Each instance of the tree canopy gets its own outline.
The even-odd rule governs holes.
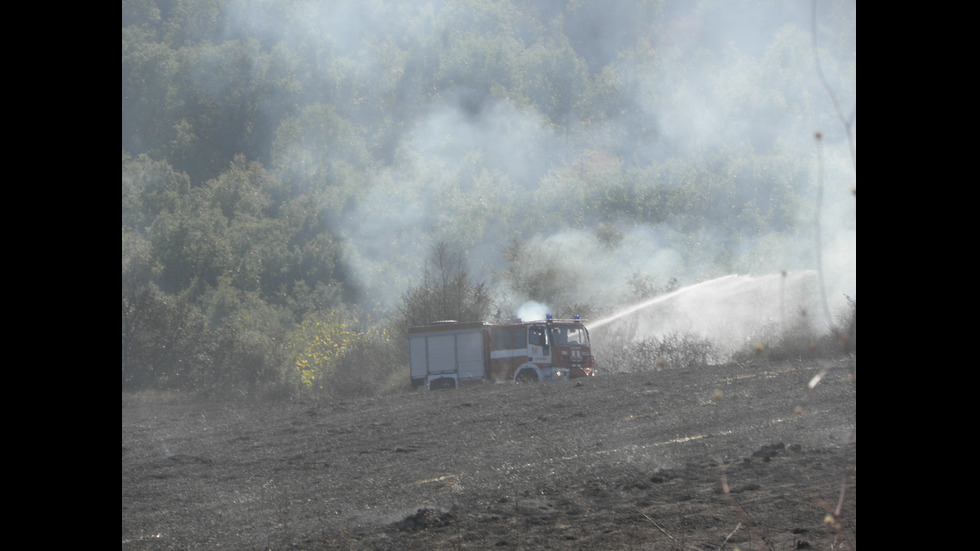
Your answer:
[[[680,283],[737,271],[771,271],[813,264],[814,130],[822,130],[830,219],[822,226],[844,236],[824,243],[853,247],[853,202],[841,198],[853,189],[854,163],[843,144],[853,138],[853,124],[843,129],[834,105],[854,106],[856,91],[856,14],[853,0],[835,0],[808,5],[768,0],[742,2],[659,0],[620,3],[550,0],[376,2],[295,0],[124,0],[122,7],[123,386],[177,386],[282,381],[295,364],[286,343],[329,317],[340,335],[372,336],[430,315],[510,315],[528,299],[598,312],[630,298],[639,274]],[[451,293],[457,309],[438,310],[427,293]]]

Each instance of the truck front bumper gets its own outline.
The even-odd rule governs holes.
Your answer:
[[[541,370],[542,381],[558,381],[565,380],[569,378],[569,374],[568,370],[564,369],[550,369],[546,370]]]

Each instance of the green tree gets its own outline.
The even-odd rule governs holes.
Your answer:
[[[304,107],[297,116],[284,119],[276,131],[271,153],[273,165],[283,180],[299,191],[304,192],[313,188],[323,190],[330,205],[340,210],[349,198],[356,197],[366,183],[365,172],[372,163],[363,131],[359,126],[342,116],[334,106],[320,103]]]
[[[488,319],[493,303],[492,297],[485,283],[474,283],[470,281],[465,256],[460,252],[452,250],[446,243],[439,243],[435,247],[425,266],[420,284],[408,290],[405,294],[396,316],[400,334],[404,335],[408,327],[428,324],[439,320],[476,321]]]
[[[122,28],[122,115],[122,149],[133,154],[152,153],[158,158],[166,154],[168,145],[175,137],[175,121],[179,119],[184,108],[185,98],[178,79],[182,64],[178,51],[169,44],[156,41],[152,31],[138,25],[129,25]]]
[[[173,0],[158,3],[162,8],[162,22],[166,41],[179,46],[190,45],[202,42],[216,42],[222,39],[224,31],[224,21],[222,9],[227,2],[223,0]]]
[[[502,251],[506,267],[494,273],[494,285],[504,289],[519,303],[530,300],[549,305],[557,312],[572,311],[583,315],[588,306],[579,304],[581,297],[577,295],[581,284],[581,276],[576,270],[568,269],[568,255],[560,246],[538,242],[527,242],[514,239]]]
[[[530,100],[554,125],[567,130],[566,126],[581,104],[586,100],[589,89],[589,79],[587,66],[570,45],[564,35],[557,34],[547,40],[539,42],[528,48],[523,57],[524,79],[519,85]]]
[[[134,157],[124,151],[122,157],[122,226],[142,233],[147,231],[156,217],[165,212],[176,212],[180,210],[180,205],[190,195],[191,185],[186,174],[174,170],[167,161],[155,161],[145,154],[141,154]]]
[[[174,131],[173,139],[167,144],[168,154],[177,168],[187,172],[195,182],[202,182],[215,177],[222,172],[237,155],[244,155],[250,159],[262,159],[271,126],[260,106],[274,91],[265,83],[260,44],[256,39],[247,39],[194,45],[183,50],[181,70],[177,76],[184,103],[179,116],[172,120]]]
[[[152,259],[149,243],[136,233],[124,229],[122,239],[122,389],[132,389],[149,387],[187,389],[198,383],[202,372],[206,369],[212,342],[202,314],[186,298],[162,294],[153,282],[158,270]]]
[[[214,343],[209,360],[209,369],[201,382],[203,388],[219,392],[239,391],[244,392],[260,391],[281,393],[289,390],[289,382],[282,372],[282,366],[288,362],[287,346],[289,333],[295,326],[292,313],[286,309],[265,303],[256,294],[236,290],[223,284],[211,299],[211,306],[228,310],[221,316],[222,324],[213,330]],[[217,315],[212,312],[209,317],[213,318]]]

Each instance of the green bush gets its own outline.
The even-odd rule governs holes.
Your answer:
[[[310,391],[317,394],[323,393],[329,390],[328,379],[335,368],[338,359],[355,341],[358,336],[349,322],[345,321],[339,313],[332,311],[325,314],[308,318],[293,331],[287,340],[287,354],[289,367],[284,374],[284,378],[299,391]]]
[[[361,322],[351,314],[332,311],[306,319],[288,338],[285,368],[282,377],[293,393],[334,399],[345,397],[372,395],[391,392],[402,386],[408,387],[407,351],[393,340],[385,328],[363,329],[359,328]]]
[[[403,357],[405,353],[388,338],[386,331],[378,335],[363,334],[354,339],[336,359],[334,369],[328,376],[327,387],[333,397],[346,397],[385,394],[409,387],[408,367]]]

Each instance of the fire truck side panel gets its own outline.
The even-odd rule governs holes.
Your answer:
[[[482,332],[473,331],[468,333],[460,333],[456,335],[456,348],[459,380],[463,381],[482,380],[484,377],[484,336]]]
[[[428,374],[438,374],[451,373],[456,371],[456,334],[447,335],[429,336],[427,339],[427,344],[429,356]]]
[[[421,336],[413,336],[409,338],[410,348],[410,376],[414,385],[418,385],[423,383],[428,374],[427,355],[427,338],[422,334]]]
[[[513,380],[517,369],[523,364],[527,362],[527,349],[513,349],[511,350],[493,350],[490,354],[490,373],[491,377],[494,382],[504,382]]]
[[[447,386],[456,387],[460,381],[482,380],[485,376],[485,338],[482,323],[453,323],[414,328],[409,330],[410,354],[410,370],[412,385],[419,386],[424,384],[431,389],[433,381],[438,381],[438,387]]]

